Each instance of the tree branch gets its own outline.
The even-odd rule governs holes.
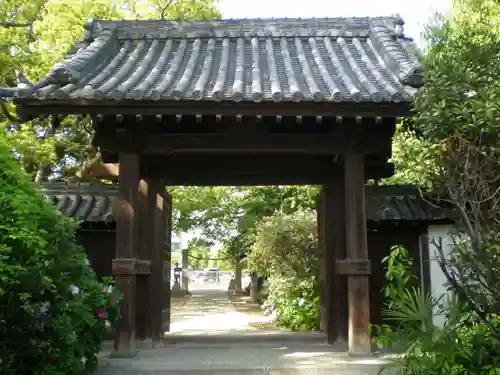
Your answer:
[[[35,183],[40,183],[48,179],[50,175],[51,171],[51,165],[47,163],[41,163],[37,171],[35,178]],[[57,116],[52,116],[43,138],[46,139],[52,137],[56,134],[57,129],[63,120]]]
[[[9,28],[21,28],[30,27],[32,26],[32,22],[26,23],[18,23],[6,21],[0,21],[0,27]]]
[[[15,116],[10,113],[4,101],[0,101],[0,107],[4,116],[12,123],[15,124],[21,124],[21,120]]]

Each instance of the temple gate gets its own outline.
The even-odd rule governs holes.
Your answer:
[[[397,119],[410,114],[410,103],[416,88],[422,84],[422,72],[409,40],[402,33],[402,20],[397,17],[372,18],[241,20],[222,20],[191,22],[165,21],[89,21],[85,26],[85,38],[43,78],[32,84],[0,89],[0,97],[14,99],[21,122],[49,115],[57,122],[69,115],[90,116],[96,141],[104,163],[119,163],[119,205],[116,222],[116,250],[113,268],[117,284],[124,295],[121,305],[122,316],[116,341],[116,355],[135,355],[137,338],[149,337],[158,342],[162,334],[163,286],[168,284],[163,270],[166,217],[163,202],[166,185],[257,185],[322,184],[321,196],[318,201],[321,243],[325,256],[324,283],[324,325],[329,343],[346,336],[351,354],[371,352],[369,297],[370,261],[368,257],[364,181],[391,176],[394,167],[388,163]],[[138,327],[138,317],[149,317],[149,327]]]

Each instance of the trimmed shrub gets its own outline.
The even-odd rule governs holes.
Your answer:
[[[9,148],[0,135],[0,374],[5,375],[35,374],[39,375],[90,374],[97,366],[97,358],[107,327],[115,322],[119,316],[118,295],[110,280],[98,281],[88,264],[83,249],[76,243],[75,234],[77,223],[60,215],[40,194],[13,158]]]

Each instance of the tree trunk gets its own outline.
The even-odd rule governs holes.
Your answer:
[[[41,163],[38,168],[35,178],[35,183],[40,183],[46,181],[50,175],[52,171],[52,166],[49,164]],[[45,133],[43,139],[46,140],[54,136],[58,127],[62,120],[55,116],[53,116],[50,121]]]
[[[234,285],[236,294],[237,293],[241,293],[242,289],[242,274],[241,261],[238,257],[236,260],[235,258],[235,285]]]
[[[250,297],[253,297],[251,298],[256,299],[258,296],[258,277],[257,273],[253,272],[251,274],[250,293]]]

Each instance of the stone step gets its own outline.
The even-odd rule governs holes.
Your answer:
[[[243,342],[248,345],[255,344],[276,344],[281,343],[286,344],[292,342],[296,342],[316,344],[326,344],[326,337],[324,333],[320,332],[287,332],[272,330],[258,330],[243,332],[225,332],[209,334],[200,334],[196,332],[168,333],[162,338],[162,343],[166,345],[175,344],[195,344],[209,346],[216,344],[227,345]],[[339,343],[335,350],[342,351],[347,350],[347,343]]]
[[[337,366],[330,368],[292,368],[266,369],[219,369],[215,370],[211,369],[199,370],[171,370],[149,371],[123,370],[115,369],[114,373],[110,371],[100,373],[94,375],[182,375],[374,375],[379,374],[377,367],[371,366],[348,366]],[[381,372],[381,375],[396,375],[395,370]]]
[[[354,357],[348,355],[343,351],[336,351],[331,347],[321,343],[289,341],[285,342],[250,343],[246,341],[224,341],[219,343],[195,342],[160,346],[153,349],[140,349],[138,355],[133,358],[114,358],[102,357],[102,366],[96,375],[156,375],[221,374],[225,375],[258,374],[267,374],[263,369],[268,368],[268,375],[277,374],[305,374],[368,375],[376,375],[380,366],[389,362],[389,358],[376,356]]]

